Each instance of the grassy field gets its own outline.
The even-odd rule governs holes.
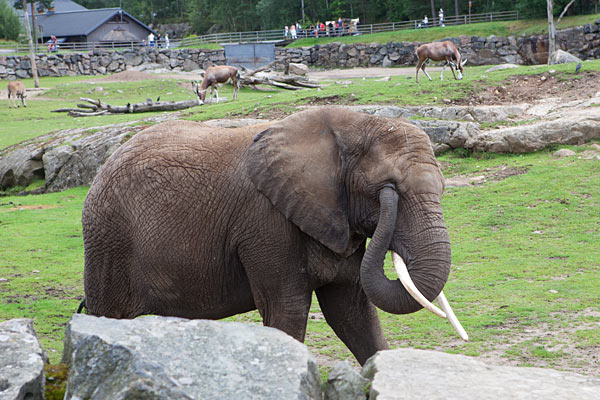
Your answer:
[[[433,41],[450,37],[458,37],[462,35],[486,37],[491,35],[507,37],[512,36],[546,34],[548,30],[548,23],[546,19],[487,22],[473,24],[438,27],[433,27],[426,29],[412,29],[355,36],[339,37],[306,38],[297,40],[286,47],[295,47],[310,46],[332,42],[351,43],[367,43],[410,42],[414,41],[423,42]],[[593,15],[583,15],[563,18],[557,29],[562,29],[592,23],[599,18],[600,14]]]
[[[457,151],[440,156],[446,177],[458,175],[489,177],[482,185],[447,188],[442,202],[452,242],[453,262],[451,275],[445,291],[471,338],[469,343],[460,342],[447,323],[423,311],[403,317],[380,313],[384,329],[393,347],[419,347],[472,355],[517,365],[551,367],[600,376],[600,290],[600,215],[599,163],[585,158],[588,146],[570,147],[582,157],[552,158],[548,150],[522,155],[505,155]],[[60,361],[65,325],[83,297],[83,246],[81,232],[81,209],[88,187],[79,187],[64,192],[34,196],[0,196],[0,320],[25,317],[34,319],[36,329],[52,363]],[[326,82],[322,90],[256,92],[243,87],[237,101],[206,105],[181,112],[181,118],[200,121],[214,118],[257,117],[295,110],[302,105],[319,104],[325,101],[346,104],[440,104],[443,98],[459,99],[482,90],[487,85],[501,85],[511,74],[537,74],[553,69],[564,79],[578,79],[571,65],[521,67],[517,69],[485,73],[489,66],[467,68],[464,81],[423,81],[418,85],[406,77],[392,77],[390,81],[371,79],[343,79],[352,83]],[[170,78],[122,83],[99,82],[97,77],[41,78],[41,86],[50,88],[41,99],[29,98],[27,109],[10,110],[0,105],[0,151],[21,141],[66,128],[93,127],[128,121],[133,123],[146,115],[107,116],[75,119],[64,114],[50,113],[51,109],[74,106],[80,97],[99,98],[116,105],[158,97],[165,100],[180,100],[193,97],[185,82]],[[306,343],[319,358],[324,373],[334,361],[353,358],[324,321],[314,300]],[[254,312],[229,319],[259,323],[260,317]],[[600,70],[600,60],[584,62],[584,70]],[[519,173],[500,180],[493,177],[508,169]],[[219,95],[231,98],[232,86],[224,86]],[[385,265],[389,276],[394,276],[389,258]],[[26,80],[27,87],[33,87],[31,80]]]
[[[357,78],[326,82],[320,90],[280,91],[260,92],[247,88],[241,88],[237,101],[203,105],[182,112],[182,118],[199,121],[217,118],[243,117],[248,116],[261,117],[275,110],[293,111],[304,105],[322,104],[328,102],[339,104],[380,104],[405,105],[443,104],[444,99],[459,100],[468,95],[476,94],[488,85],[502,85],[504,80],[512,75],[538,74],[553,70],[562,75],[563,79],[579,79],[578,75],[573,74],[573,66],[569,64],[549,66],[544,65],[524,66],[519,68],[485,73],[489,66],[466,67],[463,81],[447,80],[441,81],[437,78],[430,82],[422,76],[420,84],[415,84],[413,76],[393,76],[388,82],[372,78]],[[44,78],[39,81],[42,87],[51,89],[39,100],[34,97],[28,98],[28,107],[15,110],[0,106],[0,119],[3,123],[0,132],[0,151],[14,144],[62,129],[70,128],[93,127],[117,123],[139,121],[157,113],[115,115],[73,118],[64,113],[53,113],[49,111],[60,108],[75,107],[80,97],[100,98],[105,102],[115,105],[140,102],[148,98],[175,101],[195,98],[188,81],[169,78],[120,83],[101,82],[99,77],[66,77],[62,78]],[[585,61],[582,69],[600,71],[600,60]],[[219,92],[220,96],[232,98],[233,90],[231,85],[225,85]],[[26,88],[33,88],[33,79],[24,79]],[[405,67],[413,72],[415,67]]]

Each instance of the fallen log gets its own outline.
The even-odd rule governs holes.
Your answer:
[[[241,73],[238,81],[241,86],[248,86],[256,90],[256,85],[267,85],[288,90],[298,90],[304,88],[321,88],[319,82],[311,80],[304,76],[292,74],[282,74],[270,70],[272,63],[255,70],[250,70],[245,67],[240,65]]]
[[[90,103],[92,105],[84,104],[77,104],[77,108],[67,108],[52,110],[52,112],[67,112],[72,116],[88,116],[114,114],[127,113],[158,112],[156,111],[177,111],[197,106],[202,104],[199,99],[187,100],[176,102],[160,101],[154,102],[150,99],[142,103],[128,104],[124,106],[114,106],[104,102],[99,99],[95,100],[88,98],[80,98],[80,100]]]

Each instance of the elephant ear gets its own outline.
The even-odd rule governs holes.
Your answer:
[[[304,232],[320,242],[336,253],[343,253],[347,248],[350,237],[346,196],[343,184],[341,150],[337,143],[335,133],[325,126],[311,131],[304,131],[291,124],[277,124],[258,134],[250,147],[247,167],[249,176],[259,191],[265,195],[276,208]]]

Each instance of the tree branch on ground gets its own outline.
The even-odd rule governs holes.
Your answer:
[[[126,106],[114,106],[103,102],[99,99],[95,100],[87,98],[80,98],[80,100],[85,101],[91,104],[77,104],[77,108],[64,108],[51,111],[54,112],[68,112],[70,116],[78,117],[128,113],[154,112],[161,111],[177,111],[197,106],[201,104],[198,99],[175,102],[168,102],[162,101],[154,102],[149,99],[146,102],[133,104],[128,103]]]

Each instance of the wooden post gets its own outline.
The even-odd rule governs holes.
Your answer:
[[[32,40],[31,29],[29,22],[29,18],[28,16],[26,0],[22,0],[22,2],[24,13],[24,19],[29,46],[29,53],[32,71],[32,73],[34,80],[34,84],[35,88],[39,88],[39,81],[38,77],[36,64],[35,59],[34,49]]]
[[[555,41],[556,33],[553,18],[553,0],[547,0],[547,14],[549,29],[548,28],[549,34],[548,49],[548,58],[547,63],[550,63],[551,56],[555,51],[556,46]]]

